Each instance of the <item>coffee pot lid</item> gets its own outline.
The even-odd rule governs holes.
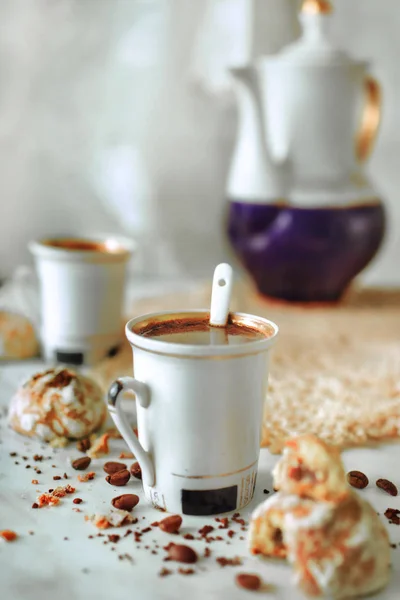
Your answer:
[[[331,3],[327,0],[304,0],[301,8],[299,17],[302,28],[302,35],[297,41],[284,48],[280,53],[272,57],[268,57],[268,61],[277,64],[284,66],[322,66],[326,67],[333,66],[343,66],[353,64],[356,62],[345,52],[334,45],[330,39],[329,28],[333,9]]]

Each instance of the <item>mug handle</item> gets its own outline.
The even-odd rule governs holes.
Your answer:
[[[134,433],[120,404],[120,393],[125,390],[130,390],[135,393],[136,399],[143,408],[148,408],[150,401],[150,388],[144,383],[139,381],[132,377],[121,377],[112,383],[108,393],[108,409],[116,427],[122,436],[131,451],[137,459],[142,471],[142,479],[145,484],[149,486],[153,486],[155,482],[155,475],[153,463],[148,452],[144,450],[137,437]]]
[[[371,76],[367,76],[364,81],[364,89],[365,99],[361,122],[356,137],[356,156],[360,162],[365,162],[372,151],[373,147],[379,128],[381,118],[382,100],[382,91],[379,82]]]

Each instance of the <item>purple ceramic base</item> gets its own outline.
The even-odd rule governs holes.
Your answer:
[[[237,201],[230,201],[228,221],[228,237],[237,255],[254,280],[261,294],[289,301],[307,302],[334,301],[339,299],[353,278],[371,261],[381,244],[385,230],[385,214],[382,204],[377,200],[376,204],[351,206],[346,208],[304,208],[266,204],[253,204]]]

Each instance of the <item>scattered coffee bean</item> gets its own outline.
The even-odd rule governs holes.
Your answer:
[[[117,509],[121,510],[125,510],[131,512],[135,506],[139,503],[139,497],[134,494],[124,494],[119,496],[112,499],[111,504]]]
[[[260,578],[256,575],[243,573],[236,574],[235,580],[237,585],[247,590],[258,590],[261,586],[261,582]]]
[[[387,519],[392,523],[398,525],[400,525],[400,510],[392,508],[388,508],[385,512],[384,514]]]
[[[106,462],[103,467],[103,469],[107,474],[111,475],[120,471],[125,470],[127,469],[127,465],[122,463],[111,461],[110,462]]]
[[[163,531],[167,533],[178,533],[179,530],[182,523],[182,518],[178,515],[172,515],[164,519],[159,522],[159,528]]]
[[[381,489],[392,496],[396,496],[398,495],[398,491],[396,486],[390,481],[386,479],[378,479],[376,482],[377,487]]]
[[[347,475],[347,480],[350,485],[355,488],[359,489],[363,489],[367,487],[369,483],[369,480],[367,476],[363,473],[359,471],[355,470],[348,472]]]
[[[193,563],[197,562],[198,557],[195,551],[190,547],[185,545],[175,544],[171,544],[168,550],[168,558],[171,560],[184,563]]]
[[[128,470],[126,469],[125,469],[109,475],[107,475],[106,480],[110,485],[117,486],[125,486],[128,482],[130,478],[130,474]]]
[[[83,502],[84,501],[80,498],[74,498],[73,501],[74,504],[79,504]]]
[[[87,469],[91,463],[91,458],[87,456],[85,456],[77,459],[72,462],[71,465],[75,470],[79,470],[81,471]]]
[[[138,462],[134,462],[136,463],[133,463],[130,469],[130,471],[131,475],[137,479],[142,479],[142,475],[141,468]]]
[[[85,452],[90,449],[91,445],[91,442],[89,438],[85,438],[83,439],[78,441],[76,445],[77,449],[82,452]]]

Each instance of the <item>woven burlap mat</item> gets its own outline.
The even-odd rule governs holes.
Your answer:
[[[288,436],[305,432],[311,432],[331,443],[343,447],[364,445],[400,437],[400,291],[372,289],[354,290],[339,304],[334,306],[296,306],[267,301],[258,297],[249,285],[237,283],[231,309],[268,317],[280,326],[280,334],[271,356],[269,388],[264,411],[262,444],[269,447],[272,452],[280,452],[284,441]],[[210,292],[209,286],[200,286],[196,290],[137,302],[132,308],[130,316],[156,311],[209,306]],[[122,351],[96,368],[96,374],[106,388],[115,377],[132,373],[132,359],[130,346],[126,343]]]

